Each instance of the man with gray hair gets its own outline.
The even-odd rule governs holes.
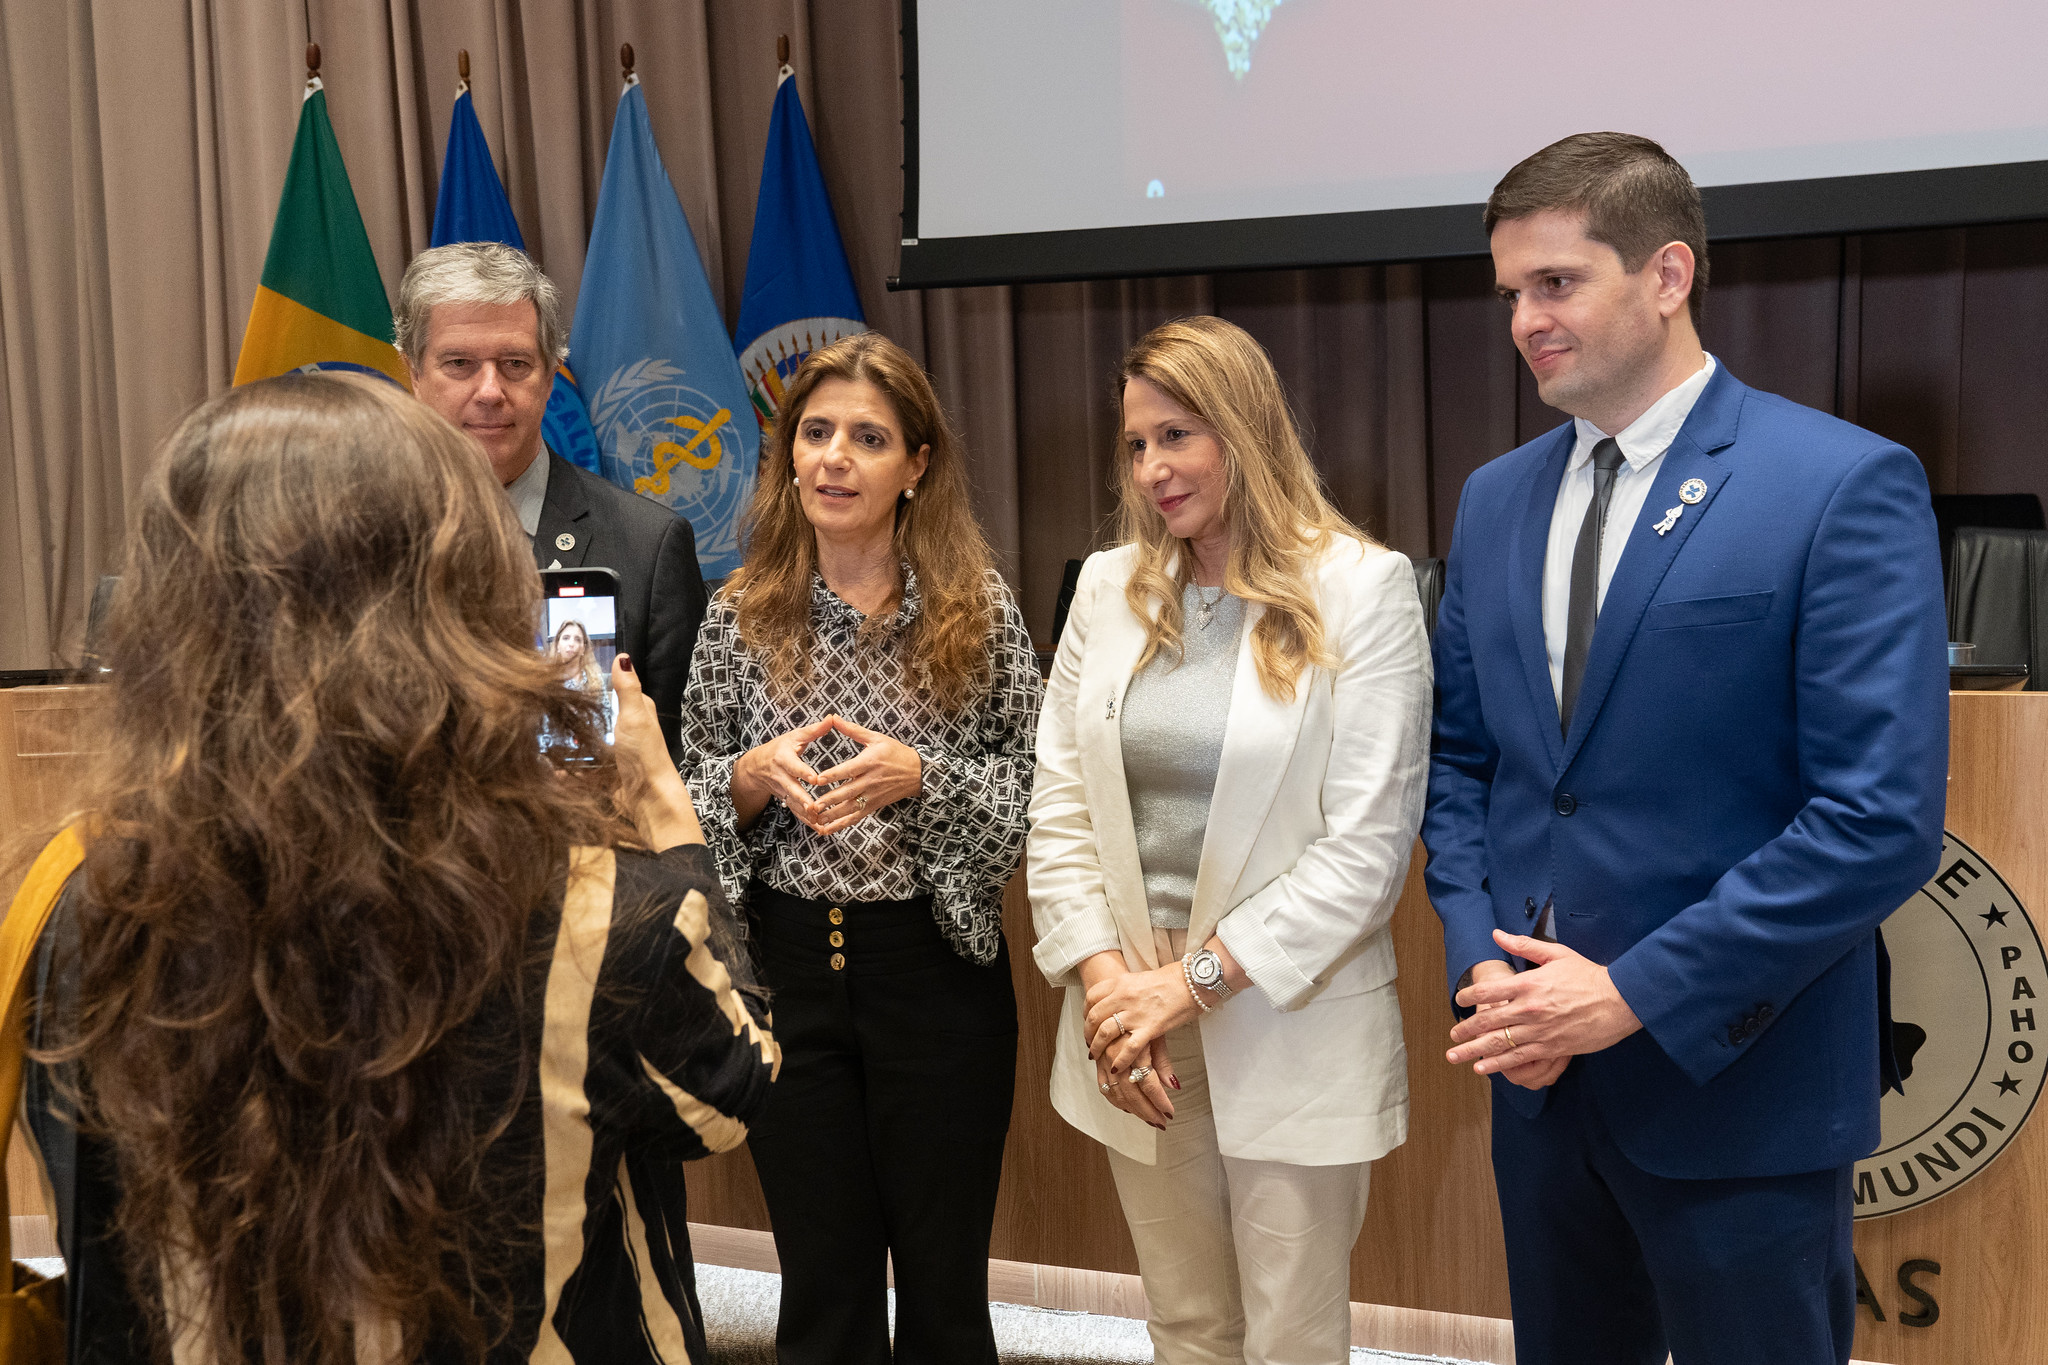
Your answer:
[[[656,707],[671,753],[675,749],[680,707],[696,633],[705,613],[706,595],[689,523],[663,504],[629,492],[570,463],[545,446],[541,426],[556,370],[569,354],[557,289],[524,252],[498,243],[470,242],[431,248],[415,257],[402,279],[395,322],[397,343],[411,370],[415,395],[476,441],[507,493],[541,567],[607,567],[619,574],[618,641]]]

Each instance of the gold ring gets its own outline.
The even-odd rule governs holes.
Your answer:
[[[1505,1025],[1501,1031],[1508,1045],[1507,1050],[1511,1051],[1516,1049],[1513,1041],[1510,1028]]]
[[[1127,1027],[1121,1022],[1120,1013],[1113,1013],[1111,1018],[1117,1025],[1119,1029],[1118,1037],[1126,1036],[1130,1032]]]
[[[857,796],[855,804],[861,811],[866,809],[869,803],[865,795]]]

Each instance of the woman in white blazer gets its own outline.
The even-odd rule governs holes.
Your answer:
[[[1082,572],[1041,713],[1027,861],[1039,968],[1067,993],[1052,1076],[1052,1103],[1065,1120],[1105,1144],[1144,1275],[1156,1358],[1163,1363],[1344,1361],[1349,1357],[1349,1253],[1363,1220],[1370,1164],[1406,1137],[1405,1065],[1390,926],[1423,808],[1432,673],[1410,562],[1356,531],[1326,500],[1266,353],[1241,329],[1215,318],[1187,318],[1154,329],[1131,350],[1120,369],[1122,546],[1090,557]]]

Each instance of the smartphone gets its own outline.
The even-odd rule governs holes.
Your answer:
[[[602,693],[605,743],[613,740],[618,711],[617,699],[611,684],[612,663],[618,651],[617,601],[620,581],[616,571],[602,567],[542,569],[543,608],[536,638],[537,647],[560,667],[569,687]],[[564,737],[544,732],[542,746],[551,750],[567,743]]]

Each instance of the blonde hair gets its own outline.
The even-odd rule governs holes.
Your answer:
[[[814,390],[828,378],[873,385],[887,399],[897,419],[907,452],[930,446],[927,468],[916,484],[916,498],[897,500],[893,548],[917,575],[922,608],[902,644],[905,672],[949,711],[964,704],[989,681],[988,637],[995,621],[994,558],[971,507],[969,482],[960,442],[946,420],[926,372],[903,349],[876,331],[849,336],[810,353],[784,392],[775,429],[761,450],[760,471],[746,526],[744,563],[721,591],[733,600],[741,639],[759,658],[771,684],[787,688],[805,675],[811,634],[811,580],[818,561],[815,535],[793,483],[795,436]],[[868,615],[869,626],[880,631],[893,613],[887,607]]]
[[[1171,534],[1156,506],[1137,486],[1123,435],[1123,399],[1130,380],[1144,379],[1213,430],[1222,445],[1225,482],[1223,513],[1230,535],[1224,590],[1265,609],[1251,632],[1251,647],[1262,688],[1275,700],[1291,700],[1304,669],[1332,664],[1311,579],[1313,565],[1333,535],[1374,544],[1331,504],[1300,437],[1273,365],[1263,348],[1244,330],[1217,317],[1200,316],[1172,320],[1148,332],[1125,355],[1119,369],[1117,486],[1120,496],[1119,537],[1139,552],[1125,594],[1132,611],[1148,623],[1140,669],[1163,649],[1183,652],[1182,591],[1195,575],[1192,548]]]

